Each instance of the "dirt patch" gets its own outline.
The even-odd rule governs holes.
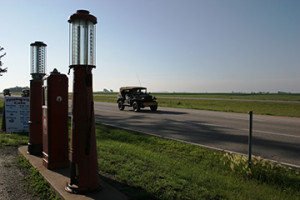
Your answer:
[[[18,152],[17,147],[0,147],[0,199],[11,200],[20,200],[18,199],[27,200],[32,200],[39,199],[36,197],[27,190],[25,186],[25,181],[24,179],[26,172],[16,166],[16,160],[18,156]]]

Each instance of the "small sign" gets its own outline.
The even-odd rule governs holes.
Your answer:
[[[30,116],[30,101],[29,97],[5,97],[4,101],[5,101],[4,105],[5,105],[6,128],[6,132],[8,133],[15,132],[27,132],[29,131],[29,127],[28,123]]]

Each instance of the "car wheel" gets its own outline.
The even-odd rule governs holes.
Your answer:
[[[153,106],[150,106],[151,111],[153,111],[153,112],[157,110],[157,105]]]
[[[124,105],[122,101],[120,101],[122,100],[118,101],[118,106],[119,110],[124,110]]]
[[[137,101],[134,101],[132,105],[135,112],[138,112],[140,109],[140,107]]]

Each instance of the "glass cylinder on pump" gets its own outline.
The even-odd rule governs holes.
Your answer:
[[[34,43],[30,44],[31,48],[31,72],[32,78],[36,80],[39,79],[43,79],[41,78],[45,75],[46,67],[46,47],[47,45],[42,42],[38,41],[37,41]]]
[[[76,13],[70,16],[68,21],[70,24],[70,66],[79,65],[86,65],[95,66],[95,25],[97,22],[97,18],[89,14],[89,11],[83,10],[78,10]]]

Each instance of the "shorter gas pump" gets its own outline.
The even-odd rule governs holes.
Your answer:
[[[49,76],[44,77],[43,82],[43,110],[43,165],[49,169],[54,169],[65,168],[69,166],[68,151],[68,79],[66,75],[59,73],[55,68]]]

